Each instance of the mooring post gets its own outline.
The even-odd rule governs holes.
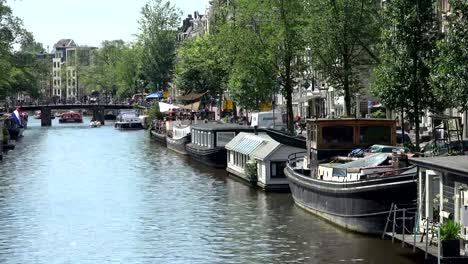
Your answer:
[[[389,220],[390,222],[390,218],[393,208],[394,204],[392,202],[387,218],[387,222],[386,222],[384,230],[382,235],[382,239],[386,238],[385,237],[388,225]]]
[[[93,109],[93,120],[100,121],[103,126],[105,121],[104,118],[104,107],[96,107],[94,108]]]
[[[418,223],[416,226],[416,223],[413,231],[414,232],[413,237],[413,253],[417,252],[416,251],[416,237],[418,232],[417,227],[418,226],[420,225]],[[415,221],[418,221],[418,217],[417,218],[416,216]]]
[[[426,232],[425,230],[426,236],[425,253],[425,259],[428,259],[428,251],[429,235],[429,220],[431,219],[427,218],[426,219]]]
[[[394,243],[395,234],[396,220],[397,207],[395,204],[394,209],[393,221],[392,234],[392,243]]]
[[[402,233],[402,246],[404,249],[405,245],[405,220],[406,214],[405,216],[406,208],[403,208],[403,215],[402,230],[403,228]]]
[[[49,107],[41,107],[41,126],[50,126],[52,125],[51,112],[51,108]]]

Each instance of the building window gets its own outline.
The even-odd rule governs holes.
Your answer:
[[[286,167],[286,162],[284,161],[282,162],[271,162],[270,165],[271,178],[285,178],[284,170]]]

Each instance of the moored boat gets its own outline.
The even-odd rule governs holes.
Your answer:
[[[35,119],[41,119],[41,112],[42,111],[39,110],[35,111],[34,115],[33,115]]]
[[[333,223],[350,230],[363,233],[381,233],[384,229],[388,213],[392,204],[397,204],[399,208],[415,208],[416,194],[415,167],[408,165],[405,151],[396,150],[392,153],[378,153],[341,164],[334,157],[346,154],[357,148],[366,148],[373,144],[396,145],[395,122],[391,120],[373,119],[317,119],[307,121],[307,153],[297,153],[290,156],[285,171],[295,203],[300,207]]]
[[[94,128],[101,127],[101,122],[96,120],[92,120],[90,123],[90,127]]]
[[[155,141],[165,146],[166,146],[167,142],[166,141],[167,133],[166,126],[166,122],[162,120],[155,120],[154,119],[153,124],[150,130],[150,134]]]
[[[251,184],[267,191],[289,191],[288,180],[284,174],[284,170],[289,155],[296,152],[305,151],[305,147],[304,149],[282,144],[275,140],[265,133],[247,133],[241,132],[224,147],[227,149],[227,169],[228,173]]]
[[[188,155],[187,151],[186,150],[186,144],[190,143],[191,141],[191,126],[189,125],[185,125],[179,124],[173,126],[171,134],[167,135],[166,140],[166,142],[167,148],[172,150],[180,154],[184,155]]]
[[[116,120],[115,124],[115,128],[120,129],[142,129],[142,126],[139,118],[135,110],[127,110],[125,111],[121,111],[117,117]]]
[[[82,123],[83,121],[82,115],[80,113],[72,111],[70,111],[68,112],[62,113],[59,119],[59,123]]]
[[[226,168],[227,162],[227,153],[225,147],[225,145],[235,137],[239,132],[254,132],[252,127],[235,124],[211,123],[200,124],[192,125],[191,132],[191,143],[186,145],[186,150],[192,159],[196,160],[208,166],[219,168]]]

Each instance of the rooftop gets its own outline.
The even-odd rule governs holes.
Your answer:
[[[468,177],[468,156],[446,156],[442,157],[436,157],[414,158],[410,158],[410,162],[421,167],[438,171],[443,172],[447,172],[461,176]]]

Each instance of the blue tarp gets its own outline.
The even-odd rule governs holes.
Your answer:
[[[163,96],[162,92],[156,92],[152,93],[145,97],[147,99],[158,99],[163,97]]]

